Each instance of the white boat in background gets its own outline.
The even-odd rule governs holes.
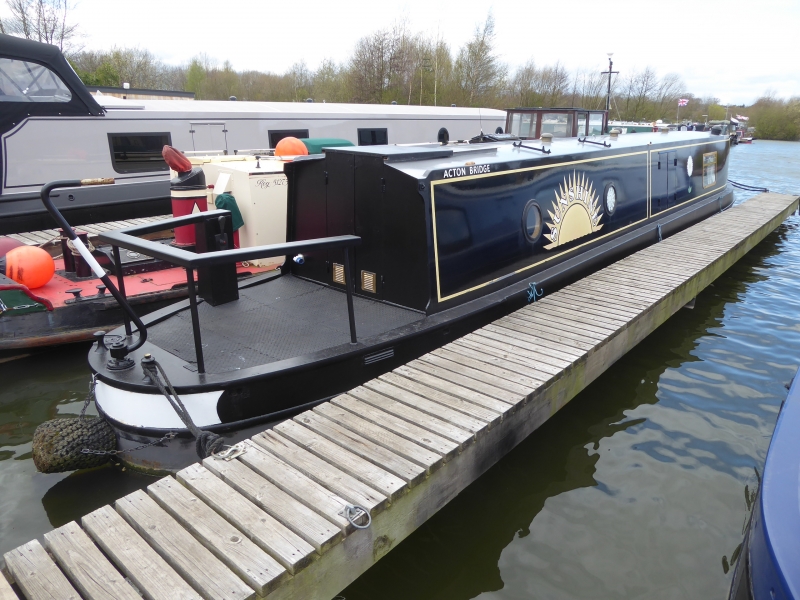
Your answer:
[[[56,47],[0,34],[0,178],[0,234],[53,227],[53,223],[43,209],[39,197],[40,186],[49,181],[91,177],[114,178],[119,184],[108,190],[81,188],[60,190],[54,201],[74,225],[169,213],[169,170],[160,153],[165,144],[198,152],[270,151],[284,136],[346,139],[357,145],[383,145],[468,139],[482,132],[501,132],[506,120],[505,111],[471,108],[392,105],[164,100],[125,100],[109,96],[92,96]]]

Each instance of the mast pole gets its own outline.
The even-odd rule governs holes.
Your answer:
[[[608,76],[607,98],[606,101],[606,120],[608,121],[610,110],[611,86],[611,82],[612,74],[618,74],[619,72],[613,71],[613,62],[612,60],[613,52],[607,53],[609,61],[609,67],[607,72],[600,73],[603,75],[607,74]]]

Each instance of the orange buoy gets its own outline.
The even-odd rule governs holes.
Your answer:
[[[6,254],[8,252],[13,249],[24,245],[23,243],[15,239],[8,237],[4,237],[0,236],[0,258],[3,258]]]
[[[303,156],[308,155],[308,150],[304,143],[295,137],[287,137],[280,140],[277,145],[274,152],[275,156]]]
[[[6,255],[6,276],[19,283],[33,289],[40,287],[48,283],[55,273],[55,264],[53,258],[43,249],[33,246],[23,246],[10,250]]]

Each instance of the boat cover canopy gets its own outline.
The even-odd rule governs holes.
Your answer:
[[[339,138],[300,138],[300,140],[306,147],[310,155],[311,154],[321,154],[324,148],[339,147],[347,147],[354,146],[354,144],[348,140]]]
[[[33,101],[16,101],[14,96],[4,96],[7,101],[0,101],[0,133],[4,133],[27,116],[50,116],[65,115],[84,116],[88,115],[99,116],[104,114],[103,108],[97,103],[61,52],[56,46],[32,41],[8,35],[0,34],[0,66],[12,67],[15,60],[41,65],[57,76],[72,95],[66,102],[63,97],[58,101],[48,101],[40,99]],[[0,72],[0,80],[4,76]]]

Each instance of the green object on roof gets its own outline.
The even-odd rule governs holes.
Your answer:
[[[222,193],[217,196],[215,200],[215,206],[217,209],[228,210],[232,213],[232,227],[235,232],[244,225],[244,222],[235,199],[230,193]]]
[[[323,148],[355,146],[354,144],[348,140],[337,138],[300,138],[300,140],[307,147],[309,154],[322,154]]]

